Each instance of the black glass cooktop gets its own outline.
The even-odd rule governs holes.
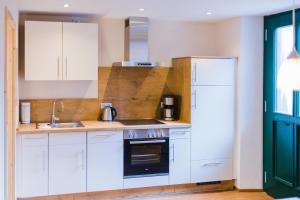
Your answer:
[[[131,120],[120,120],[118,121],[124,125],[149,125],[160,124],[164,124],[164,123],[159,121],[155,119],[135,119]]]

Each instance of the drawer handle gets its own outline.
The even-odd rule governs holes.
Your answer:
[[[25,136],[24,140],[30,140],[28,141],[33,140],[31,141],[38,140],[42,140],[47,139],[45,137],[41,137],[31,138],[26,138]]]
[[[107,138],[113,136],[113,134],[105,134],[101,135],[96,135],[92,138]]]
[[[208,163],[201,165],[204,167],[215,166],[223,164],[222,162],[215,162],[213,163]]]

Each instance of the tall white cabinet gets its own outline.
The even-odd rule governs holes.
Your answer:
[[[25,21],[25,80],[98,80],[98,24],[92,23],[78,23],[58,22],[36,21]]]
[[[192,58],[192,87],[191,118],[192,126],[191,149],[191,182],[206,182],[228,180],[233,179],[233,158],[235,115],[235,73],[236,59],[230,58],[209,59],[207,58]]]

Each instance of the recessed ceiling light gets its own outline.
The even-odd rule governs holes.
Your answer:
[[[206,11],[206,15],[212,15],[212,12],[208,11],[207,13]]]
[[[69,4],[66,3],[65,5],[64,3],[64,7],[67,8],[69,7]]]
[[[146,10],[144,8],[140,8],[139,10],[140,12],[144,12]]]

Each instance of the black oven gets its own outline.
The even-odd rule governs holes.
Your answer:
[[[129,130],[124,132],[124,177],[126,178],[144,176],[150,176],[165,175],[169,173],[169,140],[168,129],[152,129],[150,130]]]

